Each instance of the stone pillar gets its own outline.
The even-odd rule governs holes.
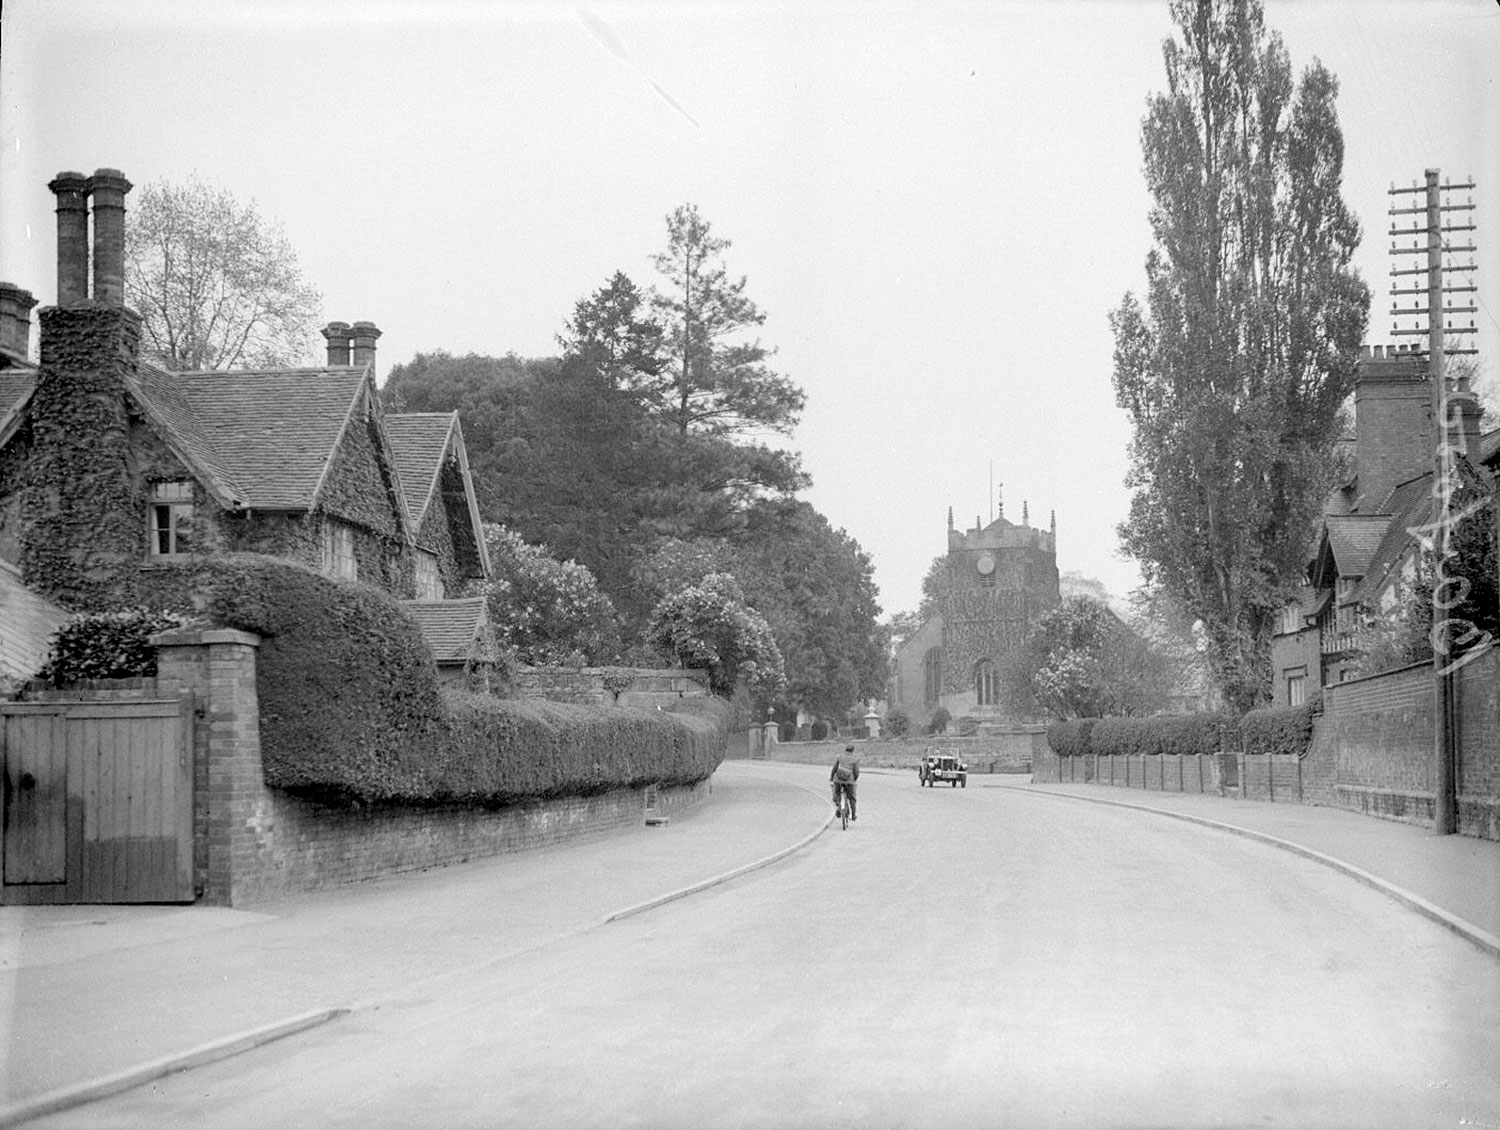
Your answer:
[[[62,172],[47,185],[56,197],[57,229],[57,305],[64,307],[82,304],[88,300],[88,274],[89,258],[87,201],[90,180],[78,172]]]
[[[204,903],[235,905],[250,896],[274,893],[274,831],[269,793],[264,784],[259,734],[256,658],[259,636],[231,629],[183,629],[160,633],[150,639],[157,650],[159,687],[163,692],[190,691],[195,698],[194,768],[195,880]]]
[[[871,740],[880,737],[881,727],[880,716],[872,709],[864,716],[864,720],[867,730],[868,736]]]
[[[98,169],[88,182],[93,202],[94,242],[93,256],[94,302],[110,306],[124,305],[124,234],[125,196],[133,185],[117,169]]]

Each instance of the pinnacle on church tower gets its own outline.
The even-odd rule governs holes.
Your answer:
[[[1056,517],[1055,510],[1052,510],[1050,520],[1050,531],[1055,539],[1056,531]]]
[[[1029,525],[1029,503],[1023,499],[1022,525],[1024,526]]]
[[[954,529],[954,519],[953,508],[950,506],[948,510],[947,520],[948,528],[950,532]]]

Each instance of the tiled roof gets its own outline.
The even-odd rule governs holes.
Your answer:
[[[255,509],[306,510],[312,505],[331,456],[368,380],[366,369],[348,367],[167,373],[142,365],[135,386],[144,405],[165,425],[169,435],[227,495],[226,501]]]
[[[486,603],[482,596],[462,599],[427,601],[402,601],[402,608],[417,621],[437,663],[462,663],[469,659],[481,630],[487,621]]]
[[[1364,577],[1391,520],[1390,515],[1330,515],[1325,518],[1328,541],[1340,576],[1348,578]]]
[[[1409,529],[1428,521],[1431,516],[1431,473],[1410,479],[1394,488],[1383,508],[1389,511],[1381,537],[1369,559],[1357,592],[1358,598],[1371,602],[1379,592],[1392,568],[1396,565],[1412,541]]]
[[[28,368],[9,368],[0,370],[0,431],[3,431],[13,412],[23,405],[35,387],[35,370]]]
[[[1496,429],[1482,436],[1480,441],[1477,462],[1482,463],[1489,463],[1500,457],[1500,429]]]
[[[403,492],[414,529],[419,529],[431,499],[438,488],[439,477],[453,432],[457,413],[434,413],[387,414],[384,419],[385,428],[394,456]]]

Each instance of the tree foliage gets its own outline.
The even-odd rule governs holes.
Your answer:
[[[615,658],[620,649],[620,633],[614,606],[601,591],[588,569],[572,561],[558,561],[545,547],[528,544],[517,534],[500,525],[485,522],[484,533],[494,575],[484,590],[498,642],[524,663],[536,666],[597,664]]]
[[[665,331],[664,345],[669,367],[667,380],[661,384],[661,408],[680,434],[727,435],[759,431],[790,432],[805,403],[805,394],[790,381],[765,365],[772,351],[744,335],[763,324],[766,318],[746,293],[747,278],[731,279],[722,258],[731,241],[713,235],[710,224],[693,204],[680,206],[667,217],[668,247],[653,258],[665,286],[652,300]]]
[[[1170,666],[1167,659],[1125,626],[1106,605],[1089,597],[1073,596],[1040,617],[1008,675],[1013,701],[1033,703],[1045,716],[1058,719],[1146,714],[1163,706],[1170,681]]]
[[[172,371],[289,366],[308,362],[315,355],[322,297],[303,280],[294,250],[278,224],[262,219],[254,203],[242,204],[228,191],[191,179],[182,184],[159,182],[143,187],[127,214],[125,241],[126,302],[142,316],[141,345],[143,356]]]
[[[680,661],[685,667],[707,669],[713,691],[728,698],[742,677],[753,695],[765,702],[782,689],[785,679],[780,652],[768,623],[746,603],[744,593],[730,574],[716,573],[665,598],[654,610],[648,629],[648,641],[667,657]]]
[[[1227,700],[1243,710],[1264,699],[1269,687],[1269,642],[1277,612],[1300,575],[1306,543],[1334,475],[1340,406],[1350,391],[1368,307],[1368,290],[1350,265],[1360,229],[1340,195],[1343,143],[1335,107],[1337,80],[1315,61],[1295,84],[1281,38],[1265,28],[1260,0],[1173,0],[1171,11],[1181,38],[1164,43],[1168,90],[1151,97],[1142,133],[1154,244],[1147,259],[1145,305],[1128,293],[1113,314],[1115,398],[1133,420],[1130,517],[1120,528],[1125,549],[1139,561],[1147,583],[1161,587],[1204,625],[1215,678]]]

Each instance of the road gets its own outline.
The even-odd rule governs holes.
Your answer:
[[[464,978],[424,980],[374,1008],[251,1053],[32,1123],[36,1127],[860,1127],[1500,1127],[1500,962],[1385,897],[1322,866],[1262,844],[1158,816],[1023,792],[982,776],[965,789],[919,789],[912,774],[865,772],[860,785],[861,819],[770,868],[630,918],[602,926]],[[827,770],[771,766],[821,789]]]

